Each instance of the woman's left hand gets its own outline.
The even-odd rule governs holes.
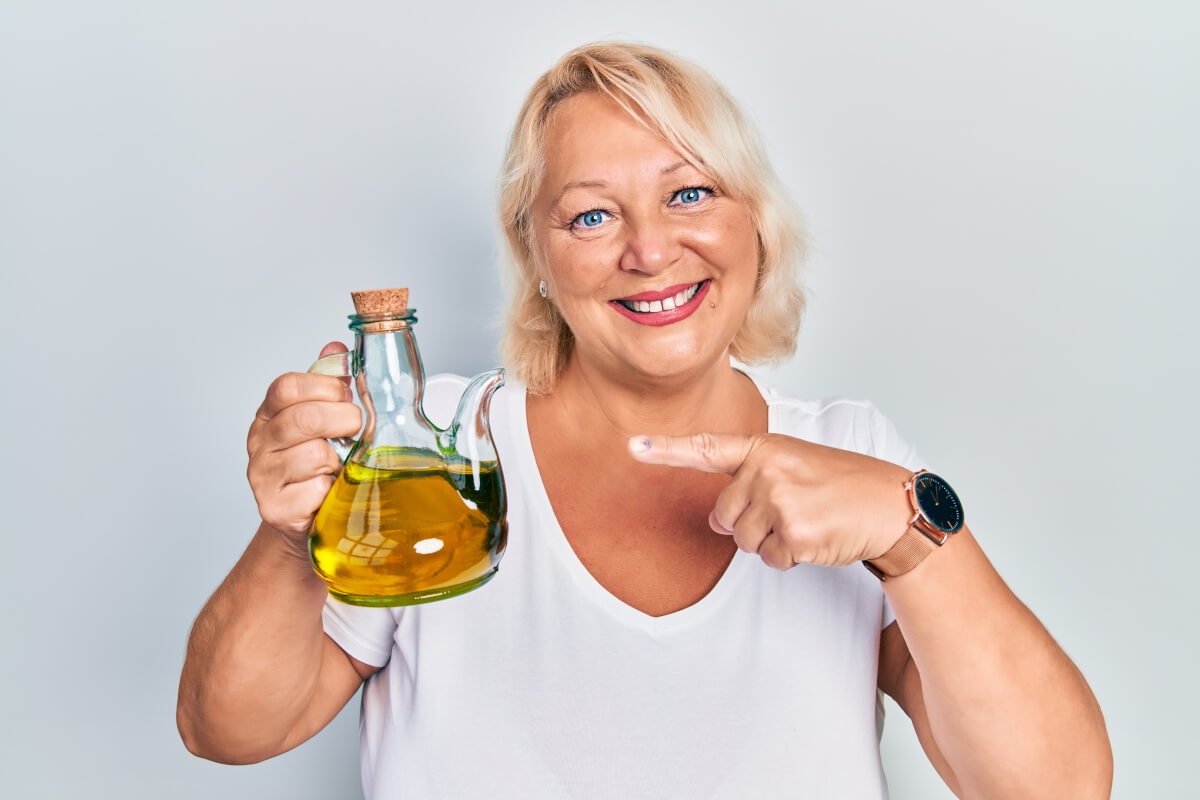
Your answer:
[[[703,433],[685,437],[641,436],[630,438],[629,447],[633,457],[642,462],[731,474],[733,479],[720,494],[708,520],[713,530],[733,537],[740,550],[758,553],[767,565],[783,570],[801,563],[840,566],[881,556],[904,534],[913,513],[904,489],[913,472],[879,459],[778,434],[740,435]]]

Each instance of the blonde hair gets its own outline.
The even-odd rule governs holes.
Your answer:
[[[723,191],[746,203],[758,233],[759,267],[754,297],[730,348],[731,355],[745,365],[783,360],[794,352],[805,299],[796,270],[805,248],[801,222],[770,165],[756,133],[726,90],[704,70],[662,49],[633,43],[606,42],[584,45],[569,52],[535,82],[517,118],[505,156],[498,208],[508,247],[509,305],[504,325],[502,353],[505,363],[534,394],[548,394],[569,360],[575,338],[554,305],[538,292],[540,278],[532,236],[532,208],[544,174],[545,134],[552,111],[569,97],[592,91],[604,93],[681,154],[693,166],[716,181]]]

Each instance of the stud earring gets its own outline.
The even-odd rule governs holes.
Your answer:
[[[545,280],[540,280],[538,290],[541,297],[546,298],[548,297],[548,286]]]

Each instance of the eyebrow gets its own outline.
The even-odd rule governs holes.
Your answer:
[[[552,200],[550,207],[554,208],[569,190],[579,188],[604,188],[609,184],[605,181],[601,180],[582,180],[569,182],[556,194]],[[682,159],[662,169],[660,175],[668,175],[682,168],[690,165],[687,160]]]

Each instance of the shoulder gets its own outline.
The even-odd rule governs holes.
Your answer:
[[[913,447],[900,436],[892,422],[875,404],[868,400],[842,397],[828,397],[817,400],[796,398],[759,384],[768,408],[770,431],[837,448],[853,451],[916,469],[920,461]]]

